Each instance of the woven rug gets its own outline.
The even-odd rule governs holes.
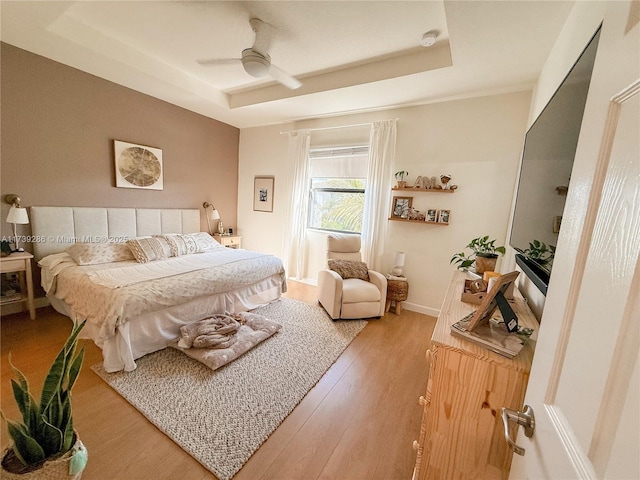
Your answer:
[[[366,325],[365,320],[332,321],[322,308],[289,299],[283,299],[253,311],[282,324],[281,330],[233,362],[215,372],[171,347],[136,360],[137,369],[132,372],[106,373],[100,363],[90,368],[94,371],[156,426],[201,463],[221,480],[230,479],[289,414],[336,360],[341,353]]]

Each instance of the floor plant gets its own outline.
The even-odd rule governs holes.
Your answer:
[[[22,416],[22,422],[8,420],[2,413],[2,418],[6,421],[8,433],[13,443],[5,452],[2,458],[2,478],[79,478],[87,459],[87,454],[74,429],[72,411],[71,390],[80,372],[84,357],[84,348],[77,351],[78,336],[87,321],[74,325],[70,335],[51,366],[43,384],[40,401],[36,401],[30,389],[29,383],[21,371],[12,364],[10,355],[9,360],[15,376],[11,381],[13,395]],[[54,465],[64,473],[59,477],[53,477],[45,471]],[[60,461],[64,463],[61,468]]]

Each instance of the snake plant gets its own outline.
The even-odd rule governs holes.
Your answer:
[[[79,324],[75,324],[71,333],[52,365],[43,385],[40,402],[36,402],[31,392],[26,377],[10,362],[16,378],[11,380],[14,397],[22,416],[22,423],[11,421],[2,416],[7,422],[8,432],[13,442],[12,450],[18,460],[26,466],[36,465],[52,457],[57,457],[71,450],[76,440],[73,424],[71,401],[71,390],[79,374],[84,358],[84,347],[76,354],[78,335],[86,321]]]

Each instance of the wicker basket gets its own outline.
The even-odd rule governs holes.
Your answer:
[[[69,473],[70,465],[72,457],[76,454],[78,450],[86,450],[82,442],[77,438],[73,448],[60,457],[49,461],[45,461],[41,468],[21,474],[9,472],[3,468],[0,472],[1,479],[20,480],[80,480],[82,475],[82,471],[72,474]],[[2,459],[3,466],[5,459],[9,453],[10,449],[6,449],[3,454]]]
[[[389,279],[387,283],[387,300],[396,301],[403,301],[407,299],[408,295],[408,282],[403,280],[393,280]]]

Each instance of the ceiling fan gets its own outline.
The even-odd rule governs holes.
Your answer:
[[[252,18],[249,22],[252,29],[255,33],[255,40],[253,46],[242,51],[241,58],[222,58],[200,59],[196,62],[204,66],[212,65],[220,65],[241,63],[244,69],[249,75],[259,78],[269,75],[274,79],[288,88],[293,89],[297,89],[303,84],[292,76],[275,66],[271,62],[271,58],[267,52],[271,41],[272,26],[264,22],[257,18]]]

